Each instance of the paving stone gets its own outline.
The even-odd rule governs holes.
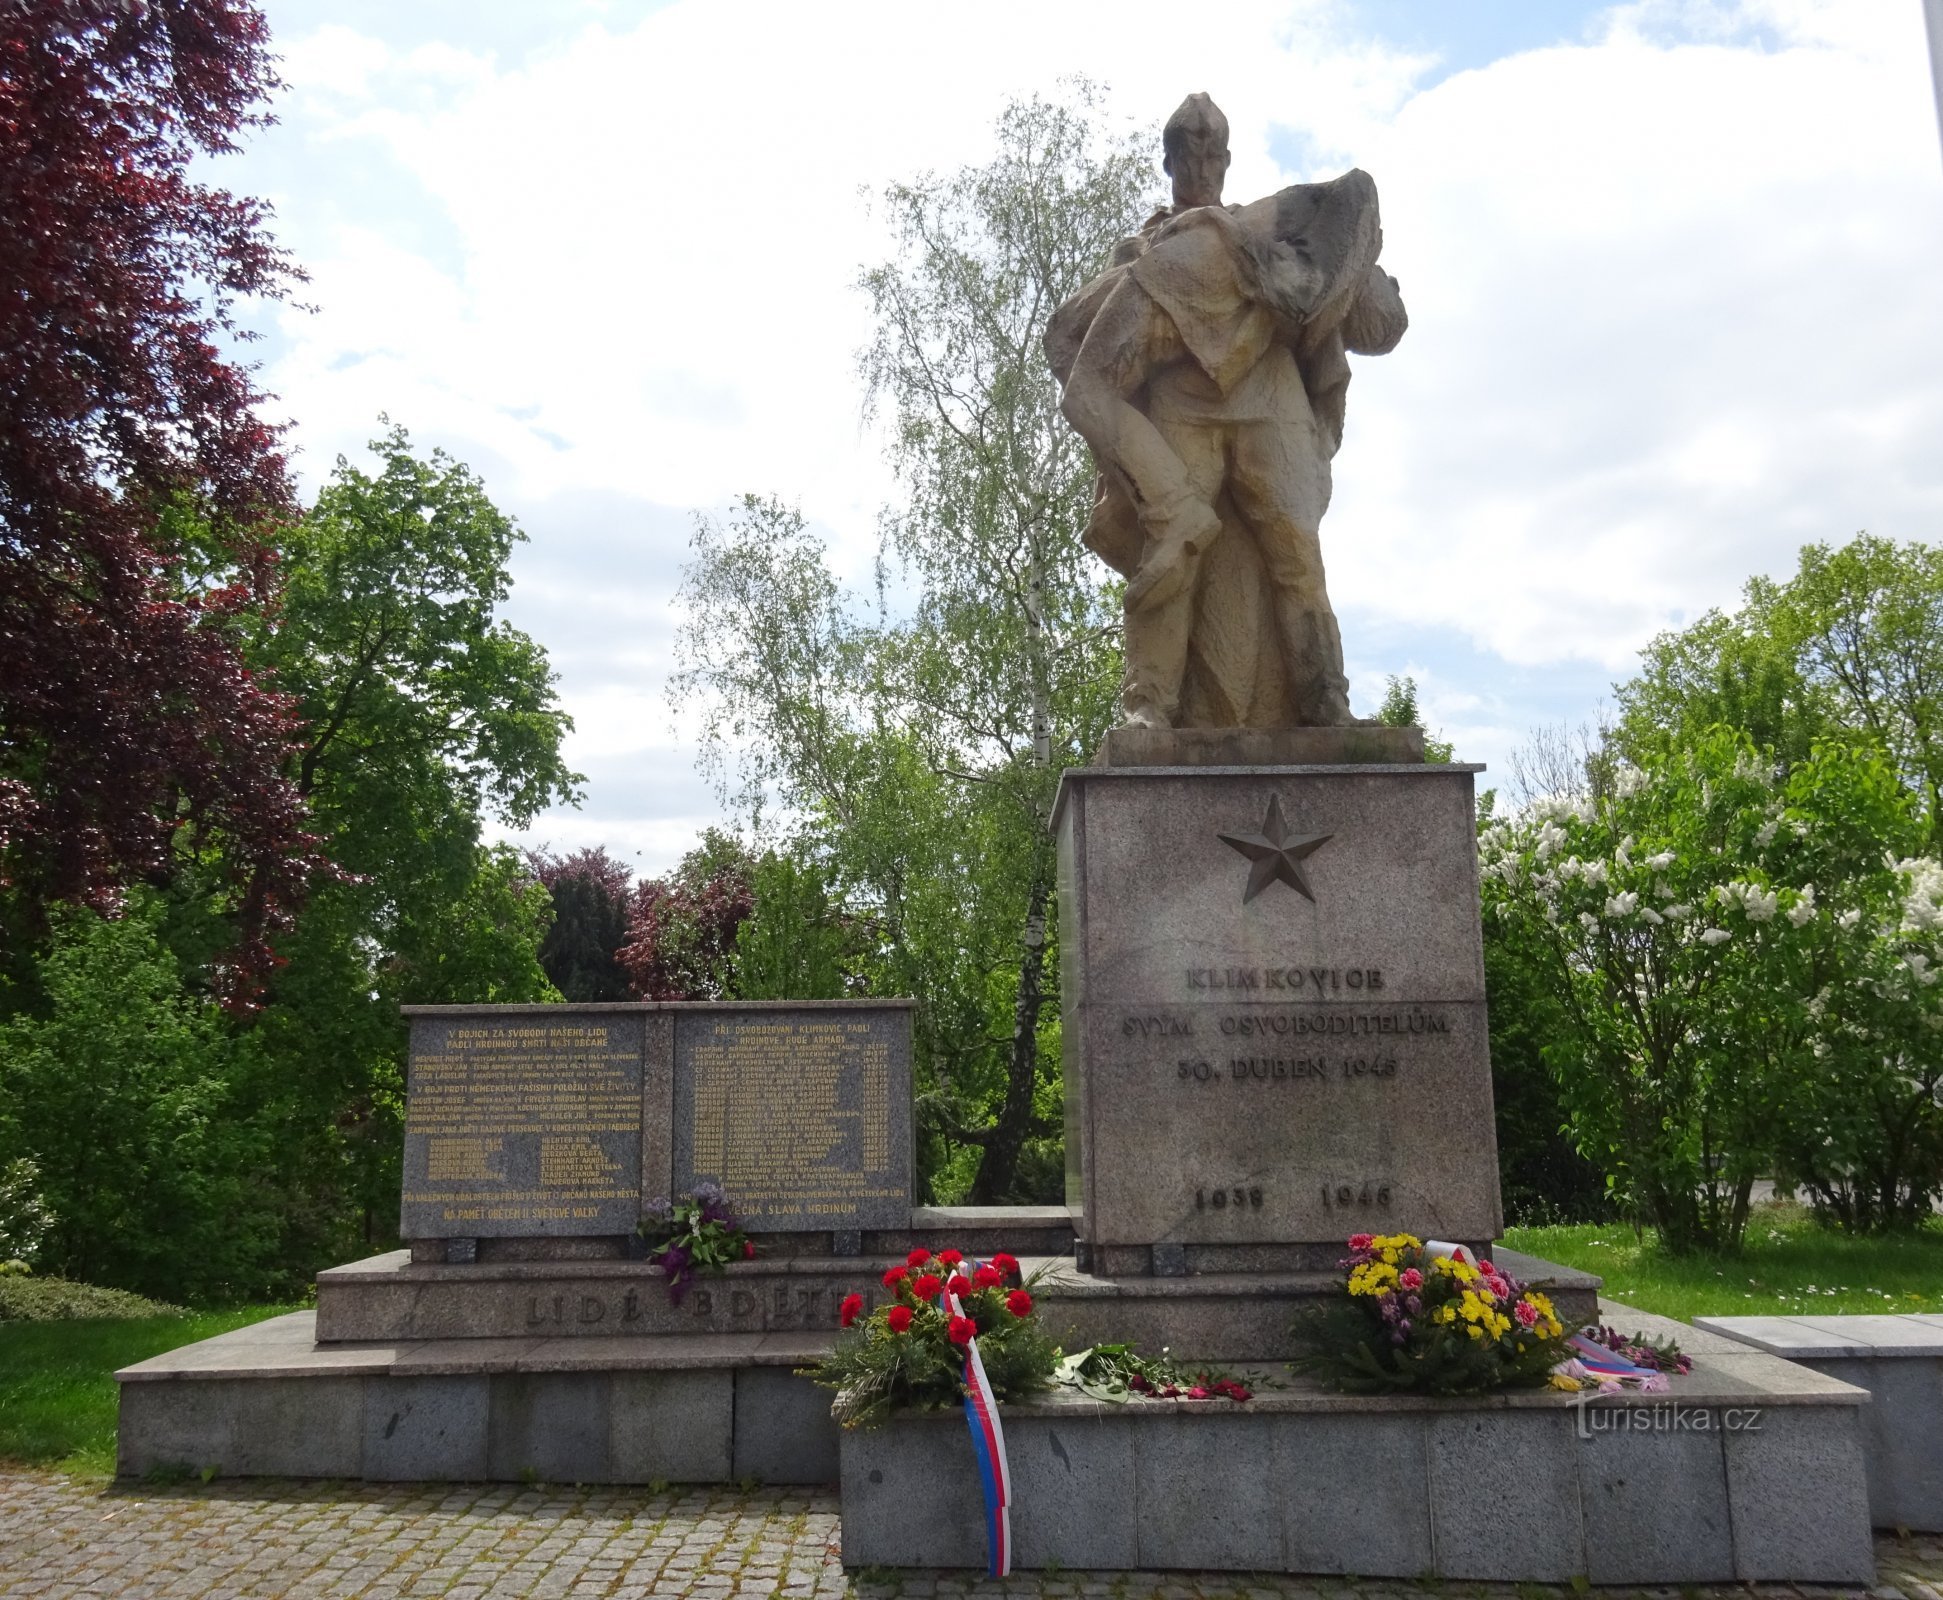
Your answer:
[[[1405,1583],[1228,1573],[1021,1572],[1000,1586],[971,1571],[844,1572],[833,1547],[838,1533],[837,1497],[823,1491],[710,1489],[651,1494],[625,1488],[588,1491],[481,1484],[327,1483],[274,1480],[164,1486],[83,1480],[60,1474],[0,1467],[0,1600],[73,1600],[77,1597],[207,1600],[233,1594],[256,1600],[406,1600],[406,1596],[483,1592],[495,1600],[557,1600],[577,1593],[679,1600],[761,1593],[811,1600],[1082,1595],[1091,1600],[1248,1595],[1284,1600],[1379,1600],[1392,1595],[1574,1600],[1571,1589],[1450,1584],[1432,1590]],[[1937,1600],[1943,1581],[1943,1537],[1876,1540],[1876,1599]],[[1654,1600],[1747,1600],[1745,1587],[1650,1591]],[[776,1577],[758,1581],[755,1553]]]

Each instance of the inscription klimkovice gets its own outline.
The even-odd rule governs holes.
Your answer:
[[[1384,986],[1382,969],[1370,967],[1287,966],[1251,967],[1187,967],[1186,982],[1189,990],[1313,990],[1318,994],[1381,990]]]

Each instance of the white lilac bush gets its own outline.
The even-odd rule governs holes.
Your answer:
[[[1539,805],[1484,830],[1479,845],[1487,917],[1542,978],[1549,1008],[1546,1051],[1579,1150],[1604,1165],[1617,1200],[1657,1227],[1671,1249],[1739,1244],[1753,1180],[1774,1172],[1797,1181],[1836,1222],[1873,1229],[1923,1217],[1943,1164],[1938,1065],[1943,1043],[1943,865],[1917,854],[1923,835],[1903,784],[1874,751],[1827,743],[1783,777],[1739,735],[1719,729],[1648,768],[1617,765],[1595,798]]]
[[[39,1173],[35,1163],[23,1157],[0,1163],[0,1272],[25,1272],[32,1264],[53,1224],[53,1217],[38,1192]]]

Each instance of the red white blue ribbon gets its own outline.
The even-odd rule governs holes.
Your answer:
[[[1639,1366],[1618,1353],[1580,1334],[1574,1334],[1567,1340],[1576,1360],[1593,1376],[1620,1379],[1646,1379],[1654,1375],[1653,1370]]]
[[[1002,1578],[1010,1574],[1012,1557],[1009,1521],[1011,1486],[998,1406],[973,1337],[965,1344],[964,1405],[985,1503],[988,1533],[989,1575]],[[964,1316],[962,1304],[946,1289],[944,1299],[948,1315]]]

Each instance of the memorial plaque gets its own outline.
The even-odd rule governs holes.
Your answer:
[[[836,1002],[814,1007],[682,1007],[675,1016],[674,1187],[682,1191],[705,1179],[722,1185],[743,1224],[753,1231],[843,1231],[907,1227],[912,1200],[911,1045],[909,1005],[902,1004]]]
[[[634,1009],[492,1007],[412,1010],[401,1233],[407,1239],[631,1233],[641,1215],[644,1012]]]
[[[1067,774],[1058,810],[1070,1201],[1081,1211],[1081,1238],[1113,1247],[1210,1247],[1339,1243],[1352,1233],[1401,1231],[1461,1241],[1494,1240],[1501,1224],[1482,964],[1470,768],[1451,765],[1089,770]]]

